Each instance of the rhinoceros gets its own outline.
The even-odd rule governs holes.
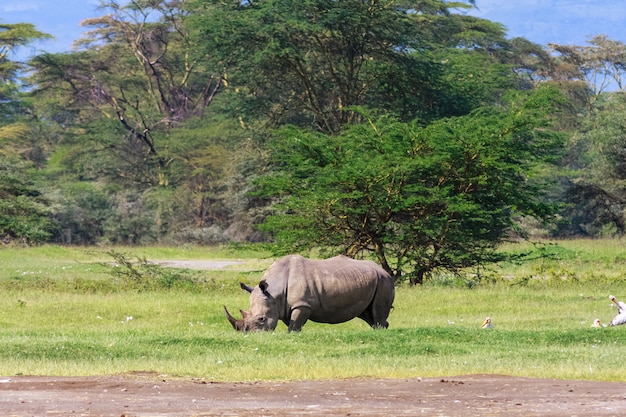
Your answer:
[[[393,278],[373,261],[357,260],[342,255],[323,260],[311,260],[298,255],[289,255],[276,261],[268,268],[259,284],[253,288],[241,283],[241,288],[250,293],[250,311],[240,310],[243,319],[235,319],[224,306],[225,315],[237,331],[274,330],[280,320],[287,324],[289,332],[299,331],[308,320],[321,323],[341,323],[359,317],[374,328],[388,328],[387,320],[394,300],[394,285]]]

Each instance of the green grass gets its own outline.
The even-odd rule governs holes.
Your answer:
[[[236,270],[193,272],[191,285],[150,288],[123,286],[107,264],[111,259],[106,250],[56,247],[0,248],[0,375],[30,374],[43,375],[89,375],[146,372],[221,381],[322,379],[360,377],[402,378],[487,373],[556,378],[625,381],[626,326],[596,329],[589,326],[596,317],[607,323],[615,313],[607,297],[611,293],[626,300],[626,280],[623,241],[562,241],[558,258],[538,260],[528,265],[504,265],[489,272],[491,278],[469,290],[466,278],[440,279],[418,288],[398,287],[388,330],[374,331],[359,319],[339,325],[306,324],[301,334],[289,334],[282,323],[274,333],[241,334],[233,331],[222,312],[223,304],[233,312],[248,307],[247,295],[238,288],[237,281],[256,282],[268,262],[263,251],[195,248],[125,248],[128,253],[150,259],[244,259],[251,272]],[[491,316],[496,329],[480,330],[484,317]]]

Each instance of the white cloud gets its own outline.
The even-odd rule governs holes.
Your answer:
[[[9,2],[2,0],[0,3],[0,10],[5,13],[13,13],[17,12],[20,13],[24,12],[37,11],[39,10],[39,6],[38,2],[27,2],[21,1]]]

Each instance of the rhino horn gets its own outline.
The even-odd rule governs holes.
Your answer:
[[[243,326],[243,320],[238,320],[233,317],[228,311],[226,307],[227,306],[224,306],[224,310],[227,318],[229,322],[230,322],[234,329],[239,331],[242,330]]]

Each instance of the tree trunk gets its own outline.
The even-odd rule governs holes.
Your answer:
[[[417,270],[414,276],[410,278],[409,282],[411,286],[422,285],[425,273],[426,272],[422,269],[418,269],[420,270]]]

